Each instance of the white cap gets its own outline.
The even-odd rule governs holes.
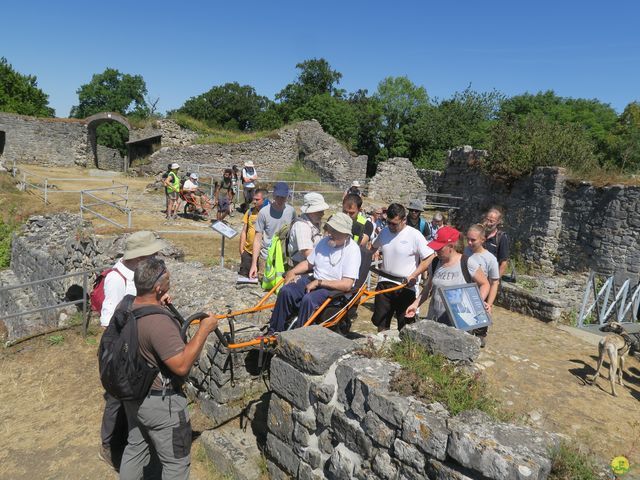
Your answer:
[[[172,163],[171,165],[171,169],[179,169],[180,167],[178,163]]]

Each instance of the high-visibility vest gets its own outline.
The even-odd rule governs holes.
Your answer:
[[[168,178],[170,179],[169,183],[170,183],[168,187],[166,187],[166,189],[167,193],[178,192],[179,192],[180,188],[180,180],[177,174],[172,171],[168,173]]]
[[[363,234],[365,225],[367,220],[362,214],[358,213],[355,221],[353,222],[352,233],[353,240],[358,244],[360,243],[360,239]]]
[[[279,235],[275,234],[272,238],[268,251],[267,258],[265,264],[265,269],[261,286],[265,290],[271,290],[276,284],[285,274],[285,267],[284,260],[283,243]],[[277,294],[280,288],[276,289]]]

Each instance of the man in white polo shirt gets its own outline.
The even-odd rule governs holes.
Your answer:
[[[435,257],[435,252],[427,246],[427,242],[422,234],[414,228],[407,228],[407,214],[405,209],[401,204],[393,203],[387,208],[387,226],[380,233],[372,245],[371,250],[382,254],[382,261],[381,270],[396,278],[387,278],[380,275],[376,290],[382,290],[394,287],[400,283],[399,279],[406,278],[409,283],[405,288],[375,296],[374,310],[372,321],[379,331],[389,330],[391,324],[392,316],[396,315],[399,331],[409,322],[405,318],[405,312],[408,306],[415,300],[417,293],[416,281],[428,267]]]

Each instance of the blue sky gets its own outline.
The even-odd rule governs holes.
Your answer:
[[[415,84],[424,86],[431,97],[445,98],[469,85],[480,92],[495,89],[508,95],[552,89],[562,96],[600,99],[621,112],[629,102],[640,99],[640,2],[490,1],[429,2],[425,1],[263,1],[225,2],[207,1],[103,1],[6,1],[1,10],[0,52],[20,73],[37,75],[39,87],[47,93],[58,117],[66,117],[77,100],[76,90],[107,67],[144,76],[151,99],[159,98],[159,112],[180,107],[185,100],[231,80],[253,86],[259,94],[271,97],[296,78],[295,64],[307,59],[325,57],[343,76],[340,86],[350,92],[363,87],[374,93],[380,80],[388,76],[408,76]]]

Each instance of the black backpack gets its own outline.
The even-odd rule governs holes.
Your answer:
[[[121,400],[138,400],[144,398],[148,393],[154,380],[159,372],[159,368],[150,366],[139,353],[139,345],[137,320],[145,316],[156,314],[171,315],[167,310],[159,306],[148,306],[137,309],[132,312],[131,308],[135,297],[127,294],[117,307],[111,320],[101,339],[98,352],[98,360],[101,383],[108,393]]]

